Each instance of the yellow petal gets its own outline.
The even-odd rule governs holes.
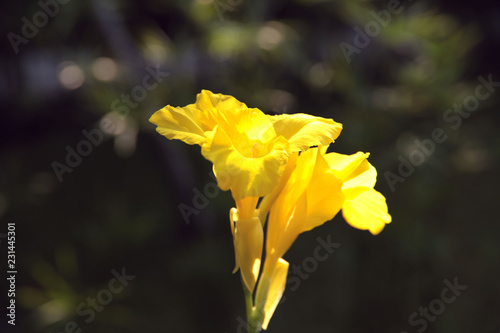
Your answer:
[[[373,188],[375,185],[377,176],[377,172],[375,168],[366,160],[365,160],[351,175],[348,179],[344,181],[343,188],[344,189],[361,186],[366,187]]]
[[[283,295],[285,289],[289,264],[288,262],[281,258],[272,265],[267,265],[259,282],[256,294],[256,308],[264,310],[262,328],[266,331],[270,320]]]
[[[325,158],[329,165],[334,171],[336,175],[344,181],[343,189],[360,186],[373,188],[376,182],[377,172],[376,170],[367,160],[369,153],[357,152],[356,154],[348,155],[333,153],[326,154]]]
[[[344,190],[344,194],[346,199],[342,208],[342,212],[345,219],[352,227],[363,230],[368,230],[374,235],[380,233],[386,225],[391,222],[391,217],[388,213],[388,210],[385,198],[382,194],[371,188],[363,187],[355,187]]]
[[[234,199],[238,200],[248,196],[257,197],[263,196],[272,192],[278,185],[277,179],[279,179],[285,167],[288,156],[287,150],[288,146],[288,142],[282,137],[276,138],[272,141],[263,143],[262,148],[267,150],[262,152],[261,156],[253,157],[252,146],[255,142],[247,142],[249,146],[241,148],[242,142],[238,142],[236,147],[226,132],[217,125],[212,134],[207,134],[207,141],[202,147],[202,152],[203,156],[214,163],[214,171],[217,178],[219,187],[223,190],[231,189]]]
[[[287,164],[283,173],[280,180],[280,183],[277,189],[270,194],[263,197],[263,198],[259,205],[260,217],[261,221],[264,223],[271,207],[274,203],[276,199],[283,189],[291,175],[296,166],[298,155],[298,153],[294,153],[289,157]]]
[[[295,203],[284,206],[282,201],[277,201],[277,202],[270,212],[266,240],[266,260],[275,260],[285,254],[302,231],[303,228],[307,221],[307,198],[306,193],[303,193]]]
[[[326,172],[313,176],[313,180],[310,184],[307,190],[307,218],[302,228],[301,232],[308,231],[332,219],[340,210],[344,201],[344,196],[342,192],[342,181],[331,172]]]
[[[254,217],[249,219],[238,219],[233,210],[231,213],[231,219],[235,222],[234,236],[233,240],[234,244],[236,261],[236,265],[239,266],[243,280],[248,289],[252,292],[256,283],[260,269],[261,259],[263,247],[263,230],[262,225],[258,217]]]
[[[166,106],[152,115],[150,122],[158,126],[156,130],[161,134],[165,136],[169,139],[176,139],[181,140],[188,144],[195,144],[202,145],[205,141],[204,132],[209,128],[203,128],[202,124],[203,122],[204,114],[200,111],[193,107],[193,105],[190,105],[183,108],[178,107]]]
[[[300,233],[310,230],[332,219],[338,212],[342,206],[344,199],[342,191],[342,182],[331,170],[323,155],[325,150],[321,148],[312,148],[302,153],[297,159],[296,167],[292,172],[286,184],[272,206],[269,216],[266,249],[269,255],[275,257],[282,257],[296,239]]]
[[[207,90],[203,90],[197,95],[197,99],[195,104],[196,108],[207,113],[207,118],[211,119],[211,123],[213,123],[212,129],[216,123],[225,122],[225,116],[232,114],[237,114],[239,110],[246,109],[247,106],[233,97],[228,95],[219,94],[215,94]]]
[[[307,221],[307,196],[305,192],[313,176],[318,150],[317,148],[303,152],[297,159],[296,166],[270,210],[268,223],[266,247],[267,254],[276,259],[283,256],[299,235],[303,226]]]
[[[167,106],[158,111],[150,118],[150,122],[158,126],[156,131],[170,139],[178,139],[190,144],[197,144],[202,145],[205,141],[205,132],[212,131],[218,123],[227,124],[227,118],[233,116],[243,109],[247,108],[245,104],[240,102],[231,96],[219,94],[215,94],[207,90],[203,90],[197,96],[196,103],[181,107],[177,107]]]
[[[335,140],[339,135],[342,129],[342,124],[336,122],[331,119],[322,118],[304,114],[298,114],[286,115],[273,115],[269,117],[273,124],[277,135],[281,135],[289,140],[291,152],[305,150],[312,146],[320,145],[327,146]]]
[[[251,109],[243,109],[236,113],[225,113],[225,121],[219,121],[219,127],[227,134],[231,141],[233,146],[244,156],[250,158],[257,157],[261,157],[271,152],[273,148],[272,144],[278,137],[272,124],[264,113],[258,109],[255,108]],[[279,140],[286,141],[284,139]]]
[[[288,207],[288,210],[284,210],[287,214],[291,209],[292,205],[294,205],[306,190],[309,185],[314,174],[319,151],[317,147],[301,153],[297,160],[296,165],[281,193],[279,198],[280,202],[277,206],[284,207]]]

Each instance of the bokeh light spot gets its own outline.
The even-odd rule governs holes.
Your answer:
[[[103,132],[107,134],[116,136],[122,134],[126,130],[127,124],[126,117],[115,111],[107,113],[103,118],[101,118],[99,126]]]
[[[118,68],[116,63],[113,59],[105,57],[101,57],[94,60],[91,67],[93,75],[95,76],[95,78],[101,81],[110,81],[117,77],[118,72]]]
[[[76,64],[72,62],[64,62],[60,64],[60,68],[58,78],[60,82],[63,87],[69,90],[73,90],[77,89],[82,86],[85,80],[85,76],[83,70]]]
[[[323,63],[317,63],[312,66],[311,67],[308,72],[308,79],[309,81],[313,86],[320,87],[326,86],[331,80],[333,75],[332,70],[327,66]]]
[[[271,22],[266,25],[260,29],[257,35],[257,43],[259,47],[265,50],[271,50],[275,48],[279,44],[283,41],[283,34],[280,28],[282,25],[277,22]]]

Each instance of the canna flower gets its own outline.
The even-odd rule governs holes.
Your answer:
[[[315,145],[328,145],[336,140],[343,126],[333,120],[302,114],[270,116],[255,108],[249,108],[231,96],[216,94],[206,90],[197,95],[196,103],[181,107],[167,106],[156,112],[149,120],[157,126],[157,131],[169,139],[177,139],[191,145],[200,145],[202,155],[213,163],[213,170],[219,186],[222,190],[230,190],[237,207],[231,210],[230,219],[235,249],[236,264],[235,271],[240,267],[243,280],[248,290],[253,291],[259,273],[263,244],[263,220],[259,220],[259,213],[256,209],[258,198],[270,194],[275,191],[291,155]]]
[[[156,112],[149,120],[157,126],[157,131],[169,139],[177,139],[191,145],[196,144],[201,146],[203,156],[212,162],[219,187],[223,190],[231,190],[235,201],[249,196],[260,197],[270,193],[274,190],[286,164],[290,153],[306,149],[314,145],[328,145],[336,139],[342,129],[342,125],[332,120],[303,114],[270,116],[255,108],[249,108],[231,96],[216,94],[203,89],[195,103],[182,107],[167,106]]]
[[[157,125],[157,131],[169,139],[177,139],[191,145],[199,145],[203,156],[212,162],[218,185],[223,190],[230,190],[237,206],[230,209],[229,217],[235,252],[235,272],[239,269],[242,277],[247,305],[248,331],[256,332],[266,328],[284,292],[289,264],[282,258],[299,235],[331,220],[341,209],[345,220],[353,227],[378,235],[391,220],[384,196],[374,189],[377,174],[375,169],[367,160],[369,154],[360,152],[352,155],[333,153],[326,154],[327,146],[337,138],[343,126],[333,120],[302,114],[273,116],[264,114],[258,109],[248,107],[233,97],[202,90],[195,102],[184,107],[167,106],[153,114],[150,121]],[[264,233],[263,226],[267,218],[266,255],[261,273]],[[259,197],[263,198],[257,209]]]
[[[367,161],[368,154],[358,153],[349,156],[335,153],[325,154],[327,147],[317,147],[292,156],[284,172],[279,186],[275,192],[265,197],[259,207],[262,220],[269,212],[266,247],[266,260],[256,293],[256,308],[262,311],[261,323],[263,329],[267,329],[268,324],[280,300],[285,288],[288,264],[282,257],[291,246],[300,233],[310,230],[330,220],[342,209],[344,217],[351,226],[378,234],[391,220],[384,197],[372,188],[376,181],[376,171]]]

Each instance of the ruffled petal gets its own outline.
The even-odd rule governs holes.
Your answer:
[[[290,148],[292,152],[305,150],[312,146],[327,146],[335,140],[339,135],[342,129],[342,124],[336,122],[331,119],[322,118],[304,114],[293,114],[291,115],[286,114],[282,115],[272,115],[268,116],[273,124],[277,135],[281,135],[290,141]]]
[[[197,96],[196,103],[181,107],[177,107],[167,106],[158,111],[150,118],[150,122],[158,126],[156,131],[170,139],[178,139],[184,141],[185,143],[202,145],[205,141],[205,132],[213,130],[218,123],[227,126],[234,125],[234,119],[241,110],[247,109],[246,105],[231,96],[219,94],[215,94],[207,90],[203,90]]]
[[[271,152],[259,157],[244,156],[234,145],[229,136],[220,128],[217,125],[213,133],[207,133],[207,141],[202,147],[202,153],[204,157],[213,162],[214,166],[214,171],[218,182],[218,186],[223,190],[231,189],[232,194],[235,200],[238,200],[248,196],[257,197],[263,196],[272,192],[278,185],[277,179],[279,179],[285,167],[288,156],[287,150],[288,146],[288,142],[281,137],[276,139],[269,144]]]
[[[374,236],[382,231],[386,224],[390,223],[392,219],[388,212],[388,210],[385,197],[380,193],[372,188],[362,187],[355,187],[344,190],[345,200],[342,210],[344,218],[352,227],[363,230],[369,230]]]
[[[226,114],[226,122],[220,121],[219,126],[227,134],[231,141],[233,146],[244,156],[250,158],[256,158],[271,153],[274,147],[273,144],[278,137],[272,124],[264,113],[257,108],[240,110],[238,113]],[[282,138],[281,141],[287,141]]]
[[[195,144],[202,145],[205,141],[205,137],[204,132],[209,129],[202,126],[204,114],[200,111],[193,107],[193,104],[182,108],[178,107],[167,106],[154,113],[150,119],[150,122],[158,126],[156,130],[169,139],[177,139],[191,145]]]
[[[208,118],[210,119],[210,123],[213,124],[212,129],[217,123],[224,122],[227,115],[236,114],[241,110],[247,108],[247,106],[233,97],[228,95],[224,95],[219,93],[215,94],[207,90],[203,90],[197,95],[197,99],[195,105],[196,108],[206,113]]]

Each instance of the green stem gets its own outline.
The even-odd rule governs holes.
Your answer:
[[[245,284],[242,279],[243,290],[244,290],[246,308],[247,320],[247,327],[248,333],[257,333],[261,332],[261,327],[262,319],[258,312],[253,305],[253,299],[252,294]]]

